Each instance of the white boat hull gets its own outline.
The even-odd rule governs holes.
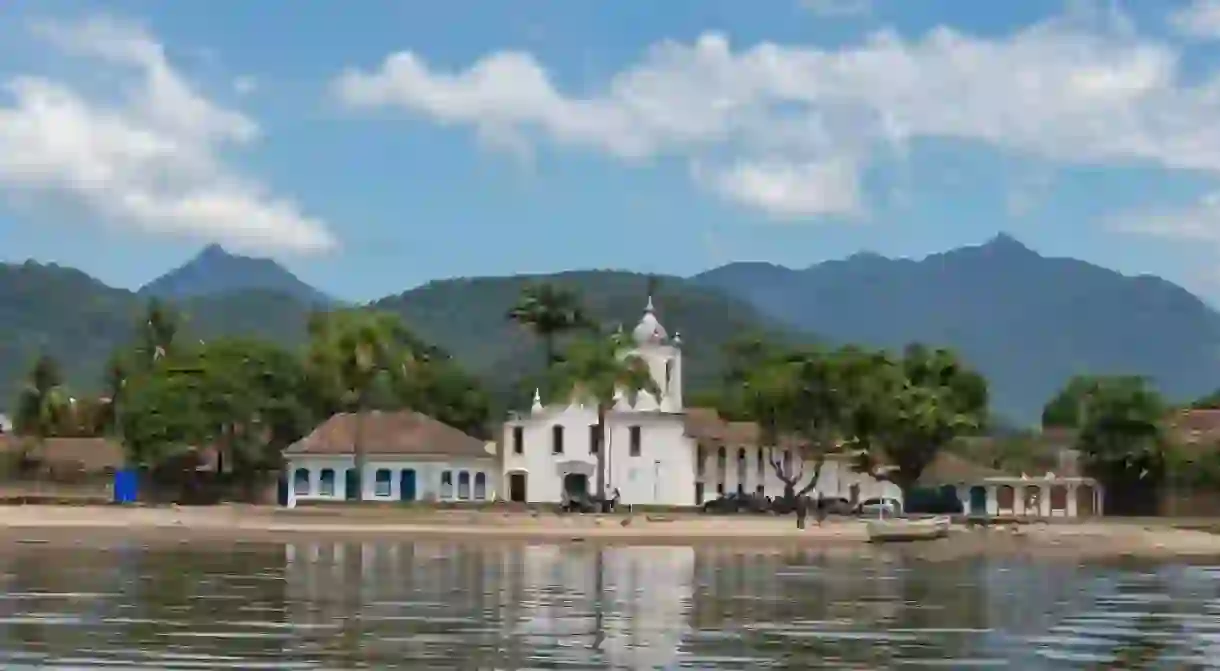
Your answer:
[[[870,542],[889,542],[927,540],[937,539],[946,537],[949,533],[950,521],[949,517],[938,517],[924,520],[890,519],[883,519],[871,520],[866,523]]]

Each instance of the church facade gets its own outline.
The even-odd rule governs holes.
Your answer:
[[[628,354],[645,361],[660,393],[640,392],[633,401],[621,392],[606,417],[605,476],[607,495],[618,491],[622,505],[694,506],[728,493],[757,493],[774,497],[782,494],[784,485],[770,464],[772,456],[786,465],[785,473],[805,472],[807,483],[815,468],[802,468],[796,449],[763,447],[755,424],[723,421],[713,410],[683,406],[682,341],[678,332],[671,337],[659,321],[650,297],[643,315],[631,334],[634,347]],[[506,421],[501,439],[503,474],[500,491],[503,499],[525,503],[559,503],[566,493],[594,492],[598,478],[597,404],[574,397],[570,402],[544,404],[537,392],[531,409]],[[820,494],[856,500],[884,496],[902,499],[899,488],[852,471],[846,462],[830,459],[823,465],[817,488]]]

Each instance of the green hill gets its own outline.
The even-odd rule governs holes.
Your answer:
[[[690,278],[662,277],[656,301],[659,317],[670,333],[681,332],[687,357],[686,382],[689,393],[705,388],[717,376],[723,343],[739,334],[759,329],[795,339],[812,338],[896,349],[913,340],[954,348],[989,378],[994,412],[1023,424],[1036,421],[1042,404],[1073,374],[1140,374],[1151,378],[1172,400],[1189,400],[1220,387],[1220,315],[1183,288],[1151,276],[1130,277],[1076,260],[1043,257],[1006,235],[984,245],[956,249],[915,261],[863,254],[798,270],[757,263],[733,263]],[[590,311],[605,322],[632,328],[641,316],[648,281],[645,275],[614,271],[579,271],[549,275],[440,280],[373,302],[376,307],[398,313],[420,337],[448,351],[503,400],[510,392],[525,393],[520,381],[541,367],[540,343],[503,317],[527,283],[545,280],[579,291]],[[95,388],[106,356],[128,337],[145,301],[141,295],[109,287],[74,269],[28,263],[0,266],[0,404],[12,399],[28,366],[41,351],[60,359],[70,382],[83,393]],[[199,281],[180,305],[188,320],[182,337],[207,338],[233,334],[261,336],[289,346],[302,342],[313,291],[304,291],[278,273],[266,272],[250,286],[235,291],[223,283]]]
[[[420,337],[449,351],[463,366],[486,381],[490,390],[503,398],[525,376],[539,371],[542,358],[540,345],[531,335],[504,317],[526,283],[545,280],[580,290],[591,313],[608,324],[622,323],[629,330],[639,320],[644,306],[647,278],[643,275],[610,271],[594,271],[545,276],[441,280],[373,303],[374,307],[398,313]],[[0,314],[7,336],[0,340],[0,391],[5,406],[14,398],[31,363],[43,351],[60,361],[70,385],[81,394],[97,390],[106,358],[117,347],[131,339],[133,327],[145,305],[145,298],[130,291],[112,288],[79,271],[49,264],[0,265]],[[656,300],[658,315],[671,333],[681,331],[687,335],[687,388],[697,388],[717,376],[721,345],[740,333],[769,326],[781,330],[744,302],[676,278],[663,278]],[[293,347],[303,342],[310,304],[290,295],[268,290],[244,290],[188,298],[176,304],[185,317],[181,338],[206,339],[226,335],[253,335]]]
[[[524,287],[533,282],[545,281],[580,292],[589,311],[610,329],[620,324],[629,332],[642,316],[646,301],[648,275],[614,271],[579,271],[541,276],[514,276],[436,281],[404,293],[374,302],[375,307],[398,313],[419,336],[453,353],[467,368],[486,379],[493,392],[507,391],[513,382],[539,369],[543,356],[539,342],[519,326],[506,321],[504,317]],[[661,277],[654,300],[658,318],[671,335],[682,333],[687,390],[698,390],[714,382],[719,375],[722,347],[734,337],[756,330],[772,332],[778,337],[795,337],[794,332],[763,316],[749,304],[681,278]]]
[[[912,340],[951,347],[986,375],[991,385],[993,409],[1022,424],[1037,423],[1042,405],[1074,374],[1131,374],[1149,377],[1170,399],[1187,402],[1220,386],[1220,314],[1183,288],[1154,276],[1128,276],[1075,259],[1042,256],[1010,236],[1000,235],[984,245],[959,248],[917,260],[862,254],[797,270],[766,264],[729,264],[693,278],[699,284],[735,295],[795,329],[815,332],[828,340],[895,349]]]

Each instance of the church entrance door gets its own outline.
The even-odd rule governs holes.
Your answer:
[[[527,503],[527,475],[522,472],[514,472],[509,475],[509,498],[510,502]]]
[[[579,497],[583,497],[588,495],[588,476],[578,473],[570,473],[564,476],[563,485],[565,494],[570,498]]]

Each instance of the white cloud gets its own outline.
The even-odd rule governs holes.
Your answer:
[[[1110,222],[1116,230],[1189,242],[1200,242],[1220,245],[1220,192],[1214,192],[1205,195],[1193,203],[1180,207],[1163,207],[1125,213],[1111,218]]]
[[[823,17],[839,17],[868,15],[872,10],[872,0],[799,0],[799,5],[806,10]]]
[[[1190,4],[1168,16],[1169,25],[1182,34],[1189,37],[1202,40],[1211,40],[1220,39],[1220,0],[1194,0]]]
[[[113,69],[128,85],[114,101],[92,98],[63,81],[25,74],[2,83],[12,102],[0,105],[0,187],[74,199],[101,217],[151,233],[182,235],[223,243],[241,250],[311,252],[332,249],[337,243],[323,222],[306,216],[292,201],[270,195],[263,186],[236,173],[222,161],[225,148],[248,145],[258,139],[259,127],[253,119],[205,98],[170,63],[161,44],[137,25],[97,17],[77,24],[38,24],[34,33],[66,54],[92,59],[95,67]]]
[[[781,159],[738,163],[711,176],[716,190],[735,201],[761,210],[778,219],[789,219],[830,214],[849,215],[862,213],[859,173],[855,165],[845,160],[797,164]]]
[[[944,26],[912,39],[884,29],[855,44],[837,50],[767,43],[734,50],[725,36],[709,32],[692,43],[668,41],[652,46],[642,58],[588,93],[565,92],[529,52],[493,52],[460,71],[433,70],[417,53],[392,53],[374,70],[348,69],[333,82],[337,97],[353,109],[401,109],[443,125],[472,127],[485,136],[514,137],[518,143],[546,138],[562,146],[602,152],[631,162],[662,155],[687,157],[703,166],[703,177],[720,162],[720,173],[702,181],[730,197],[770,212],[790,215],[850,211],[859,204],[854,194],[839,193],[859,184],[844,177],[844,164],[863,170],[870,156],[890,156],[913,138],[937,138],[973,141],[1062,163],[1101,165],[1122,164],[1220,172],[1220,79],[1212,76],[1191,84],[1180,75],[1178,50],[1172,45],[1140,37],[1126,17],[1113,10],[1077,11],[998,37],[978,37]]]

